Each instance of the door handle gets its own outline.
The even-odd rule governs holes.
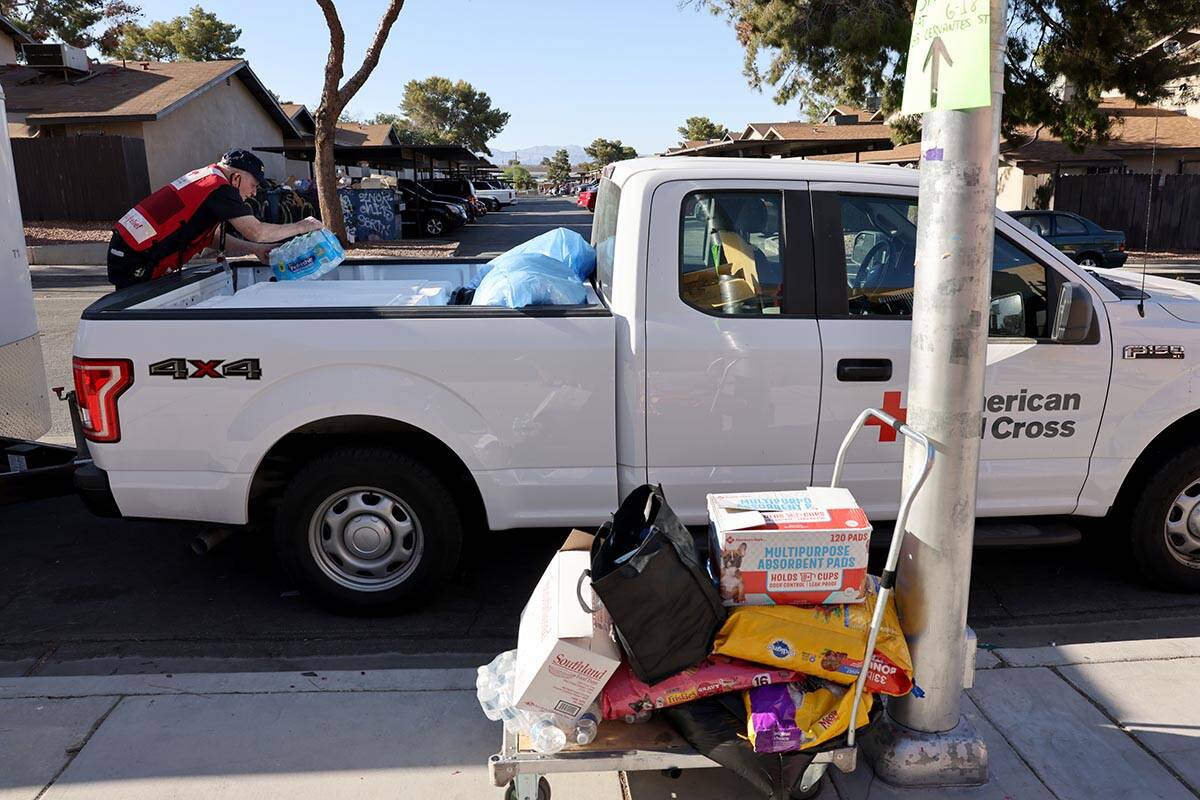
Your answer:
[[[893,373],[892,363],[890,359],[840,359],[837,365],[837,380],[844,382],[881,382],[890,380]]]

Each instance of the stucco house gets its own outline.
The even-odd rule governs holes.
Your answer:
[[[106,134],[144,139],[150,186],[159,187],[191,169],[209,163],[229,148],[279,145],[302,138],[296,126],[243,59],[204,62],[140,62],[91,64],[86,74],[67,74],[10,63],[0,66],[0,81],[7,99],[7,122],[11,136],[43,137]],[[287,175],[282,155],[263,154],[267,176],[282,181]]]
[[[27,34],[12,21],[4,16],[0,16],[0,64],[8,64],[17,62],[21,44],[33,44],[37,41]]]

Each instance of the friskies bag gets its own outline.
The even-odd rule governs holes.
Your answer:
[[[624,501],[611,520],[599,529],[591,550],[591,576],[593,588],[609,613],[633,673],[642,681],[651,685],[693,666],[709,655],[715,634],[727,615],[720,595],[701,562],[693,538],[668,505],[660,486],[644,485],[633,491]]]

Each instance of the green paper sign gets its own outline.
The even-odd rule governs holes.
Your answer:
[[[902,109],[903,114],[917,114],[932,110],[962,109],[988,106],[992,102],[990,68],[990,4],[988,0],[918,0],[907,63]]]

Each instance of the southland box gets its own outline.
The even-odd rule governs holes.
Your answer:
[[[518,707],[532,711],[555,712],[571,717],[578,717],[593,701],[620,664],[620,650],[613,637],[611,622],[583,573],[590,568],[591,535],[574,530],[545,571],[522,614],[519,627],[514,698]]]
[[[711,494],[707,496],[710,525],[710,558],[713,574],[719,576],[720,589],[725,605],[824,604],[863,602],[871,525],[849,491],[843,488],[811,487],[804,491],[775,491],[735,494]]]

